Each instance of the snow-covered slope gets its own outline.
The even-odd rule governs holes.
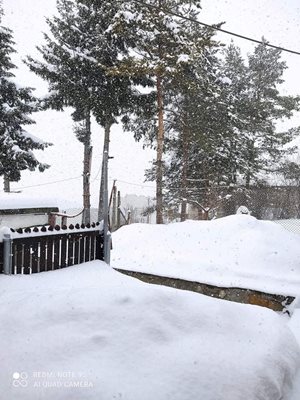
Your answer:
[[[296,341],[282,319],[272,311],[258,307],[225,302],[196,294],[158,286],[151,286],[120,274],[98,261],[67,269],[28,276],[0,277],[0,400],[29,400],[35,399],[52,400],[111,400],[115,399],[132,400],[189,400],[193,399],[222,400],[287,399],[292,379],[300,356]]]
[[[289,320],[289,324],[288,324],[290,328],[294,334],[298,342],[298,343],[300,347],[300,297],[295,305],[295,309],[293,310],[293,314],[291,319]],[[293,391],[291,395],[290,400],[299,400],[300,398],[300,370],[298,370],[298,372],[295,381],[294,379],[294,384]]]
[[[272,222],[257,220],[253,217],[244,215],[235,215],[212,221],[189,221],[167,225],[156,225],[136,224],[124,227],[113,234],[113,242],[112,263],[114,267],[197,281],[221,286],[249,288],[273,293],[289,295],[296,295],[300,293],[300,237],[286,230],[281,226]]]

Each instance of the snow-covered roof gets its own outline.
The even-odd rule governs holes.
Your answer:
[[[16,209],[35,208],[49,208],[58,207],[57,200],[50,197],[42,197],[44,196],[37,197],[29,196],[22,193],[0,193],[0,210],[13,209],[18,210]]]

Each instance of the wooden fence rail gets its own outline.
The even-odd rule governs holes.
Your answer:
[[[77,225],[68,227],[44,227],[41,229],[35,228],[32,230],[19,230],[16,232],[12,230],[10,261],[12,274],[30,274],[59,269],[98,259],[103,261],[103,236],[96,223],[91,226]],[[4,248],[3,243],[0,243],[0,273],[4,273],[3,259],[4,261]]]

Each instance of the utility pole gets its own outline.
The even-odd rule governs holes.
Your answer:
[[[103,152],[102,172],[100,193],[99,200],[99,209],[98,213],[99,221],[101,221],[103,216],[103,223],[104,245],[104,261],[108,264],[110,264],[110,256],[111,238],[111,234],[109,231],[109,223],[108,219],[109,211],[108,188],[108,171],[109,149],[109,137],[111,125],[108,121],[105,127],[105,132]]]

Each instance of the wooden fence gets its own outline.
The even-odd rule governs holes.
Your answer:
[[[97,259],[103,260],[103,236],[99,228],[99,223],[90,225],[74,225],[59,227],[61,226],[36,228],[33,229],[29,228],[16,230],[11,229],[10,255],[10,270],[11,274],[28,274],[59,269]],[[0,273],[4,273],[4,252],[5,247],[2,241],[0,244]]]

